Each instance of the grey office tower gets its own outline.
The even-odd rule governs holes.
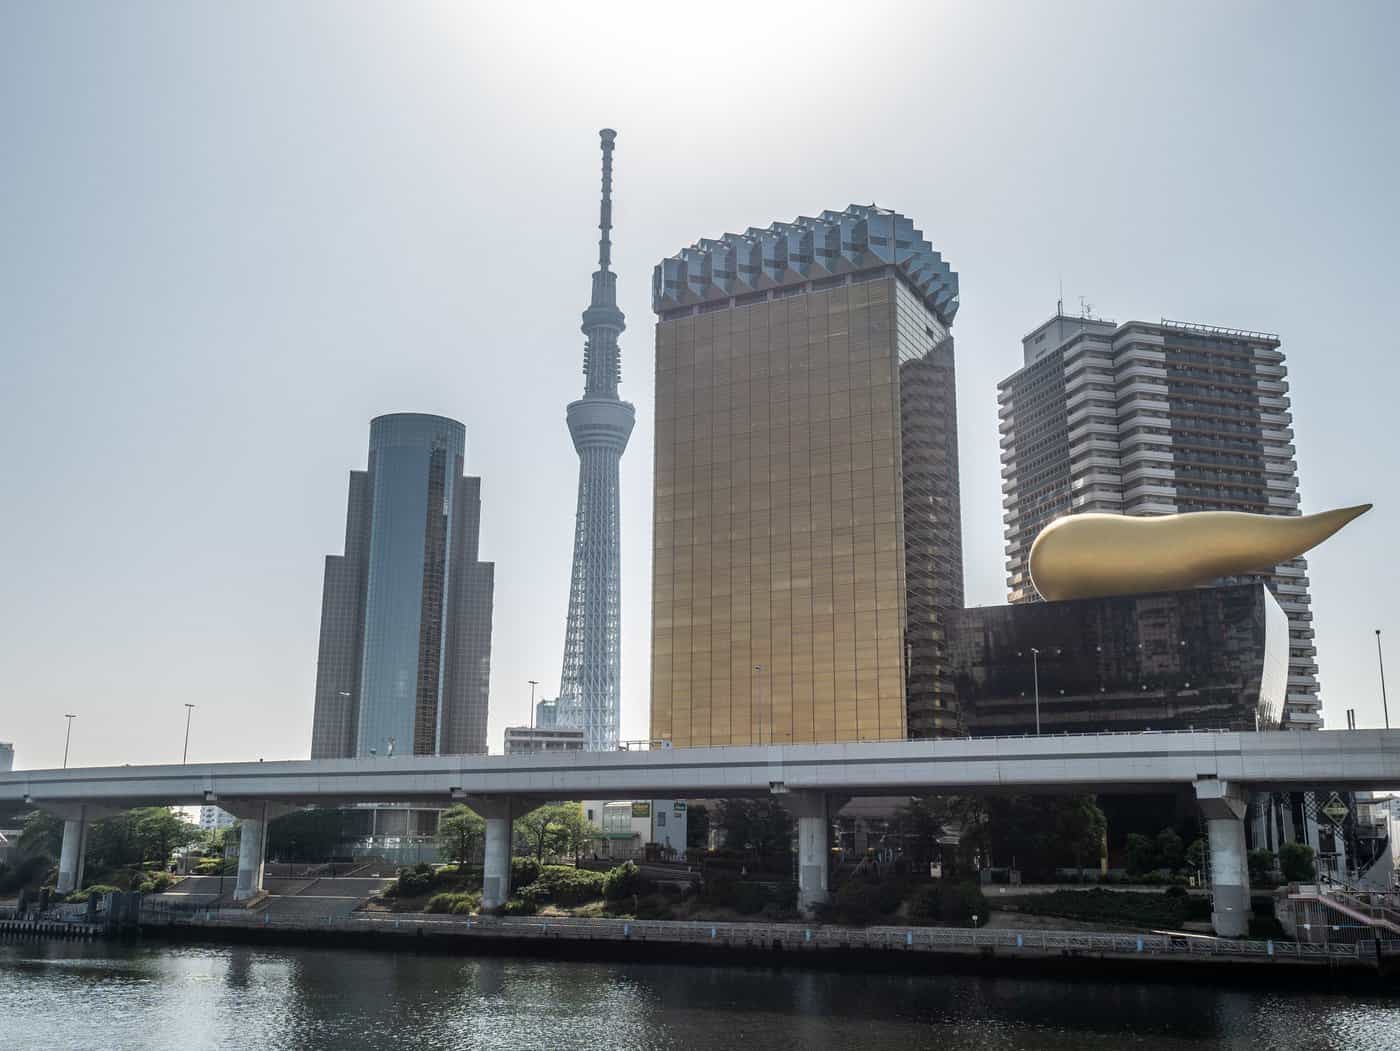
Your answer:
[[[479,561],[480,478],[463,476],[466,436],[462,423],[433,415],[391,414],[372,420],[367,471],[351,471],[344,554],[326,557],[311,758],[399,754],[465,754],[486,752],[494,565]]]

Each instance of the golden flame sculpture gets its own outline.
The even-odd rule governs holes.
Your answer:
[[[1040,532],[1031,549],[1029,567],[1033,583],[1043,598],[1051,601],[1159,591],[1180,590],[1207,584],[1218,578],[1268,570],[1313,548],[1372,507],[1371,503],[1302,516],[1276,516],[1231,512],[1201,512],[1152,517],[1090,513],[1060,517]]]

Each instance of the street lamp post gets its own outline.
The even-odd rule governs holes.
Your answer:
[[[762,673],[764,670],[764,665],[757,664],[753,667],[756,674],[756,686],[759,703],[756,706],[755,714],[758,719],[757,734],[759,744],[763,743],[762,738],[762,729],[763,725],[762,716]],[[771,728],[769,734],[769,743],[771,743]]]
[[[1381,642],[1381,629],[1375,629],[1375,633],[1377,646],[1378,664],[1380,673],[1380,680],[1382,693],[1383,709],[1385,728],[1389,730],[1388,709]]]
[[[71,730],[72,720],[77,716],[74,714],[64,714],[67,721],[67,725],[65,739],[65,746],[63,762],[63,768],[66,769],[69,753],[69,746],[71,739]]]
[[[186,702],[184,705],[187,710],[187,718],[186,722],[182,760],[182,765],[187,764],[190,727],[192,712],[195,707],[193,703]]]
[[[536,706],[535,705],[535,690],[539,683],[537,680],[527,680],[531,688],[530,699],[530,706],[529,725],[532,730],[534,727]]]
[[[1036,736],[1040,736],[1041,731],[1040,722],[1039,696],[1038,677],[1038,659],[1039,651],[1036,647],[1031,647],[1030,651],[1033,657],[1033,673],[1034,691]]]

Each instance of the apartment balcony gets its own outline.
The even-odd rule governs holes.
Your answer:
[[[1087,419],[1094,419],[1111,422],[1117,420],[1111,403],[1088,403],[1072,411],[1067,414],[1067,424],[1071,429]]]
[[[1069,429],[1067,437],[1070,446],[1090,434],[1117,437],[1117,426],[1113,423],[1104,421],[1098,418],[1092,418],[1077,426],[1073,426]]]
[[[1161,414],[1163,419],[1167,418],[1169,411],[1169,407],[1165,398],[1155,399],[1136,394],[1129,401],[1118,403],[1118,415],[1125,418],[1139,412],[1147,413],[1154,412]]]
[[[1137,465],[1130,469],[1126,469],[1122,472],[1121,479],[1125,494],[1142,489],[1165,493],[1175,494],[1175,478],[1171,468],[1148,465]]]

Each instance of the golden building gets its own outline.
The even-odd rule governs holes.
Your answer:
[[[957,712],[942,664],[941,610],[962,605],[953,354],[949,327],[958,302],[956,276],[903,216],[882,209],[856,207],[701,243],[662,263],[656,270],[656,430],[651,735],[684,746],[892,739],[957,732]]]

